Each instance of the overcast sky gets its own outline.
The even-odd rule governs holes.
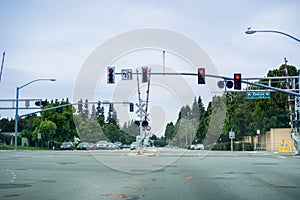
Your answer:
[[[280,1],[276,0],[253,0],[201,1],[197,0],[181,1],[162,0],[158,1],[142,1],[63,0],[1,0],[0,25],[0,53],[6,52],[4,67],[0,84],[0,99],[14,99],[16,87],[38,78],[56,78],[57,82],[42,82],[33,84],[20,90],[20,98],[38,98],[57,99],[68,98],[72,101],[74,86],[80,69],[91,53],[100,45],[114,36],[131,30],[151,27],[175,31],[186,36],[199,44],[208,55],[220,74],[232,77],[234,72],[241,72],[243,77],[264,77],[270,69],[274,69],[283,64],[285,56],[291,65],[300,67],[300,43],[280,34],[264,33],[257,33],[249,36],[244,33],[248,27],[258,30],[266,29],[283,31],[300,39],[300,29],[299,25],[300,13],[300,2],[295,0]],[[147,60],[145,64],[161,64],[161,57],[156,61]],[[8,112],[0,110],[1,117],[11,116]],[[173,56],[166,55],[166,62]],[[172,68],[172,61],[168,67]],[[120,59],[117,64],[122,64]],[[174,63],[176,58],[172,58]],[[99,66],[105,68],[108,66]]]

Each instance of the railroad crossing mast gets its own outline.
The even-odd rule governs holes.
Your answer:
[[[140,133],[136,138],[138,148],[139,146],[142,150],[146,142],[148,142],[149,136],[147,134],[151,129],[148,122],[148,117],[149,115],[148,110],[149,100],[150,88],[150,84],[151,68],[146,67],[142,67],[142,83],[147,83],[146,97],[146,101],[144,101],[141,97],[141,91],[139,79],[139,72],[137,68],[136,72],[137,76],[138,97],[138,104],[136,104],[138,108],[136,112],[138,118],[139,116],[139,120],[136,121],[136,124],[139,125],[140,129]]]

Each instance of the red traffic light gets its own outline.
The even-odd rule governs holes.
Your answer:
[[[115,69],[114,67],[107,67],[107,83],[110,84],[114,84],[115,82],[115,71],[114,73]]]
[[[148,67],[143,67],[142,70],[142,81],[143,83],[148,82]]]
[[[241,79],[241,74],[234,74],[234,79],[239,80]]]
[[[242,87],[241,86],[242,80],[241,82],[242,77],[241,79],[241,73],[235,73],[234,76],[234,89],[241,90]]]
[[[205,84],[205,68],[198,68],[198,84]]]
[[[205,73],[205,72],[204,68],[199,68],[199,74],[204,75]]]

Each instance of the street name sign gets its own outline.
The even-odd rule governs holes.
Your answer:
[[[248,92],[246,93],[247,97],[247,99],[266,99],[270,98],[270,91],[265,91],[261,92],[262,91],[258,92]]]

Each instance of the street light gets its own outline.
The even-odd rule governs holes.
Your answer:
[[[299,42],[300,42],[300,39],[298,39],[286,33],[278,31],[272,30],[252,30],[250,26],[247,30],[247,31],[244,32],[247,34],[253,34],[257,32],[277,33],[280,34],[287,36]]]
[[[16,152],[17,148],[17,144],[18,128],[18,108],[19,94],[19,90],[23,88],[32,83],[39,81],[56,81],[56,79],[36,79],[34,80],[29,82],[21,86],[16,88],[16,100],[15,117],[15,140],[14,149]]]
[[[297,41],[298,42],[300,42],[300,39],[294,37],[286,33],[278,31],[270,30],[251,30],[251,27],[249,27],[245,33],[248,34],[253,34],[257,32],[265,32],[276,33],[284,35],[293,39]],[[292,133],[291,135],[293,140],[298,144],[300,143],[300,135],[295,135],[295,133]],[[299,147],[299,145],[296,145],[297,148],[296,153],[296,154],[300,154]],[[296,99],[298,100],[294,100],[298,102],[299,100],[299,96],[295,96]],[[299,81],[300,79],[300,74],[299,76]],[[300,95],[300,91],[299,89],[299,93]],[[299,110],[298,111],[299,113]]]

